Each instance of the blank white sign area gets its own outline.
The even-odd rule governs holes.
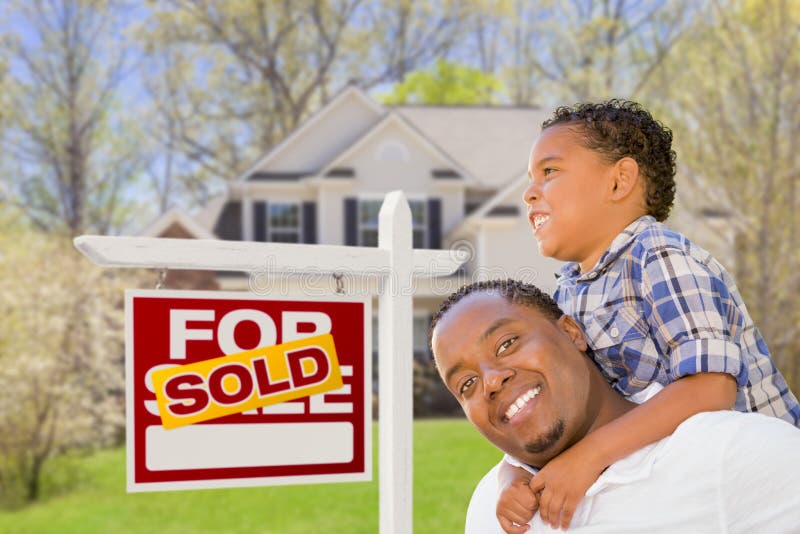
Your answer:
[[[193,425],[167,430],[158,424],[146,428],[146,466],[151,471],[213,468],[256,467],[338,463],[347,463],[353,460],[354,442],[354,429],[351,422],[317,422],[305,423],[226,424],[222,425],[207,424]]]

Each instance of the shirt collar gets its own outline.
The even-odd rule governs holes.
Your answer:
[[[560,275],[566,279],[574,279],[577,281],[582,281],[594,279],[621,255],[629,246],[637,235],[641,233],[648,226],[656,223],[655,218],[649,215],[644,215],[630,224],[619,234],[614,239],[609,247],[600,258],[596,265],[589,271],[585,273],[581,273],[580,266],[577,262],[571,262],[562,267]]]

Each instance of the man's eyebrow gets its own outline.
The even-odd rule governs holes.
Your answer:
[[[445,384],[449,384],[451,379],[453,375],[459,371],[463,366],[461,362],[458,362],[452,367],[447,371],[445,378]]]
[[[479,339],[479,342],[482,343],[486,341],[496,330],[509,323],[514,321],[512,318],[500,318],[490,325],[484,332]]]

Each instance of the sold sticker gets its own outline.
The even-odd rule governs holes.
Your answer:
[[[268,346],[190,364],[157,370],[151,374],[163,428],[170,429],[282,402],[336,390],[342,387],[343,383],[332,335],[324,334],[276,345]]]

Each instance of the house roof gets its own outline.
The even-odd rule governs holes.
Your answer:
[[[398,106],[394,108],[429,139],[447,153],[481,183],[490,187],[501,187],[511,179],[524,172],[527,167],[527,157],[533,142],[539,136],[541,123],[549,116],[540,109],[527,107],[438,106]]]
[[[283,153],[286,149],[299,142],[304,133],[312,129],[326,118],[330,112],[340,106],[342,102],[351,99],[358,101],[362,107],[368,108],[375,115],[376,119],[384,114],[385,110],[362,90],[354,85],[348,85],[337,94],[328,102],[304,121],[281,141],[273,147],[251,166],[236,178],[236,181],[244,181],[250,179],[253,174],[261,170],[260,176],[256,175],[256,179],[265,179],[264,174],[271,174],[268,170],[272,162]],[[297,179],[319,169],[308,169],[302,173],[289,173],[278,171],[283,177],[277,178],[273,177],[268,179]]]
[[[176,224],[184,229],[193,237],[199,239],[217,239],[217,236],[210,231],[197,221],[177,208],[174,208],[161,215],[152,222],[142,231],[136,235],[144,237],[159,237],[174,224]]]

